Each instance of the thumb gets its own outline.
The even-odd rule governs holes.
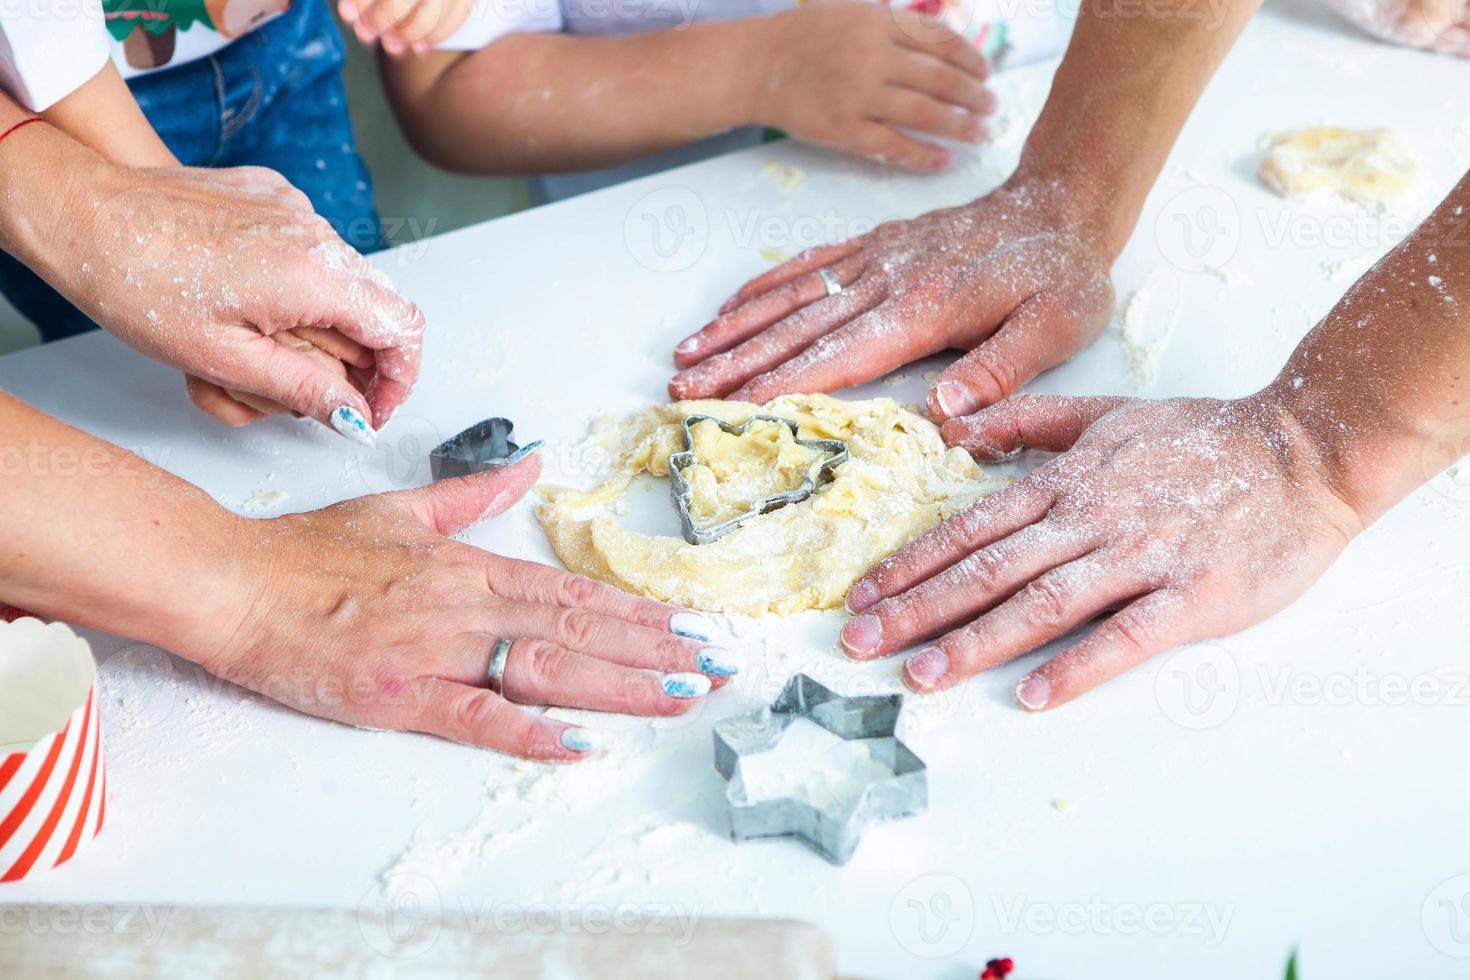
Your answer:
[[[541,472],[541,458],[533,453],[513,464],[465,476],[442,480],[415,489],[384,494],[383,499],[403,508],[426,527],[441,535],[452,535],[480,521],[499,515],[521,499],[534,484]]]
[[[1132,399],[1113,396],[1079,397],[1025,394],[1013,396],[998,404],[974,414],[945,422],[940,430],[946,443],[963,447],[977,459],[995,461],[1025,448],[1062,453],[1070,448],[1090,426],[1114,409]]]
[[[937,421],[968,415],[1004,400],[1041,372],[1062,363],[1099,332],[1105,324],[1105,317],[1076,315],[1059,311],[1042,296],[1034,296],[1019,305],[991,336],[953,364],[937,378],[928,398],[929,415]]]

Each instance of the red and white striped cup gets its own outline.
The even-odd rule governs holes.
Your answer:
[[[95,837],[103,824],[106,790],[96,689],[96,665],[88,644],[62,624],[45,624],[31,617],[0,624],[0,882],[13,882],[65,862]]]

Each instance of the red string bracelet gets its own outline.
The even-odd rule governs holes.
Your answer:
[[[32,123],[43,122],[42,118],[33,116],[16,123],[0,134],[0,141],[2,141],[18,130]]]

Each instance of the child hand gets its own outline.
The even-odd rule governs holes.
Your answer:
[[[900,128],[966,142],[979,142],[988,134],[982,119],[995,111],[996,99],[984,84],[990,69],[984,57],[964,38],[933,19],[914,12],[871,3],[839,2],[806,5],[768,18],[761,52],[752,58],[758,120],[798,138],[855,152],[879,161],[921,171],[941,171],[951,162],[948,149],[903,134]]]
[[[400,57],[410,50],[417,54],[424,54],[456,32],[468,20],[473,0],[338,0],[338,12],[363,44],[370,45],[380,41],[384,52],[393,57]]]

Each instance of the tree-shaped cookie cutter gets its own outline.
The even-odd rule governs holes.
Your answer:
[[[708,544],[728,534],[753,518],[784,506],[806,500],[834,478],[833,471],[850,458],[847,444],[837,439],[800,439],[798,421],[777,416],[757,414],[736,425],[709,415],[697,414],[686,417],[683,422],[684,449],[670,455],[668,461],[672,497],[680,519],[683,538],[693,545]],[[697,527],[690,512],[693,490],[681,471],[696,461],[692,427],[702,422],[712,422],[725,432],[737,436],[744,436],[752,424],[760,422],[781,424],[789,428],[798,446],[829,455],[813,475],[811,468],[801,485],[791,490],[762,497],[752,502],[746,512],[724,522],[705,528]]]
[[[849,860],[867,828],[875,823],[917,814],[927,809],[927,778],[926,765],[895,735],[904,695],[843,697],[804,674],[794,674],[771,706],[720,720],[714,727],[715,768],[728,780],[726,795],[732,838],[738,842],[767,837],[796,836],[829,861],[840,866]],[[871,740],[871,755],[893,775],[868,782],[858,795],[835,808],[823,808],[793,797],[750,801],[740,766],[744,758],[773,749],[794,720],[805,717],[843,740]]]
[[[435,480],[458,477],[514,464],[544,444],[539,440],[522,447],[512,441],[514,425],[508,418],[494,417],[479,422],[440,444],[430,452],[431,476]]]

